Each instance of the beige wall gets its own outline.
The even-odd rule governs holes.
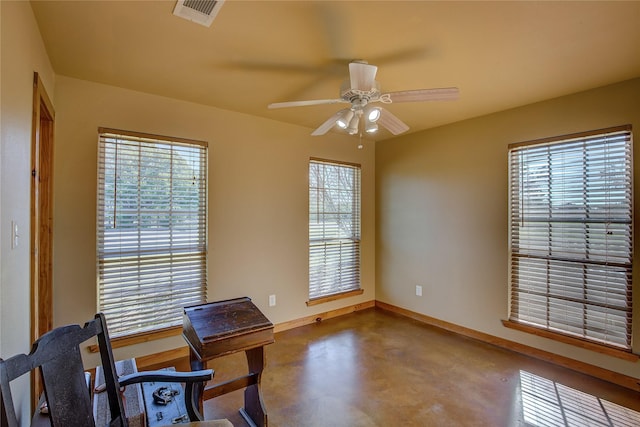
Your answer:
[[[499,321],[507,316],[507,143],[628,123],[640,129],[640,79],[430,130],[357,149],[357,140],[332,134],[322,138],[311,138],[307,129],[193,104],[54,75],[28,2],[4,1],[0,1],[0,279],[0,358],[29,350],[29,211],[32,74],[38,70],[56,109],[54,232],[54,324],[82,323],[96,312],[95,231],[97,127],[102,126],[209,141],[209,300],[249,295],[275,324],[375,298],[430,316],[638,377],[639,366],[504,328]],[[310,156],[362,163],[363,201],[362,296],[307,308],[307,163]],[[181,337],[116,350],[116,357],[138,356],[184,345]],[[12,219],[20,224],[20,245],[12,250],[8,235]],[[22,384],[17,403],[27,413],[26,384]],[[278,306],[270,308],[267,304],[268,294],[277,294]],[[635,331],[640,327],[638,295],[636,291]],[[424,297],[415,297],[415,285],[423,285]]]
[[[97,127],[105,127],[209,141],[209,262],[209,301],[248,295],[273,323],[279,323],[374,299],[375,286],[374,147],[368,143],[362,151],[357,149],[357,139],[334,134],[319,138],[310,136],[308,129],[194,104],[65,77],[58,76],[56,90],[56,135],[54,197],[54,313],[56,325],[83,322],[92,317],[96,310],[96,223]],[[362,279],[363,295],[312,307],[306,307],[308,292],[308,162],[310,156],[353,162],[362,164]],[[137,356],[184,346],[183,338],[177,337],[116,350],[117,358]],[[277,294],[277,306],[268,308],[269,294]]]
[[[30,348],[30,295],[29,266],[30,254],[29,245],[31,162],[30,158],[32,121],[33,71],[39,72],[50,97],[54,99],[55,76],[47,56],[29,2],[0,1],[0,41],[1,45],[0,84],[1,89],[0,174],[0,357],[5,358],[17,353],[28,352]],[[22,381],[16,389],[23,391],[16,393],[18,410],[28,414],[27,383]],[[12,250],[10,242],[11,220],[18,224],[20,237],[18,246]]]
[[[640,377],[640,364],[628,362],[502,327],[501,319],[508,319],[508,206],[507,145],[511,143],[631,123],[636,133],[640,128],[640,79],[618,84],[465,121],[376,144],[376,218],[377,222],[376,299],[442,320],[592,364],[635,377]],[[635,332],[640,327],[639,280],[635,280]],[[423,285],[423,297],[415,296],[415,285]],[[640,173],[635,173],[634,186],[639,189]],[[635,204],[636,224],[640,218],[639,204]],[[640,343],[636,340],[634,347],[636,352],[640,351]],[[633,266],[638,266],[637,255]]]

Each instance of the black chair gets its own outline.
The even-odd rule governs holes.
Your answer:
[[[210,380],[214,375],[211,369],[194,372],[148,371],[117,377],[115,364],[104,315],[99,313],[83,326],[71,325],[57,328],[45,334],[34,343],[31,351],[28,355],[20,354],[5,360],[0,359],[0,384],[1,406],[4,410],[0,415],[2,427],[17,427],[21,426],[16,415],[9,382],[21,376],[39,368],[44,388],[44,394],[48,407],[51,427],[95,427],[90,389],[88,388],[81,356],[80,346],[89,339],[97,337],[108,398],[110,414],[109,427],[128,427],[120,391],[121,387],[142,382],[178,382],[185,383],[185,390],[183,394],[189,418],[193,426],[232,425],[226,420],[197,423],[202,420],[197,401],[193,397],[194,385]]]

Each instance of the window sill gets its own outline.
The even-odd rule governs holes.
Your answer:
[[[363,294],[364,290],[362,289],[354,290],[322,297],[307,301],[306,304],[307,306],[311,306],[329,302],[332,301],[350,297],[359,295]]]
[[[636,362],[640,360],[640,356],[628,351],[607,346],[572,337],[565,335],[526,325],[510,320],[502,320],[503,325],[508,328],[517,330],[550,339],[564,343],[576,346],[603,354],[632,362]]]
[[[113,338],[110,339],[112,348],[119,348],[160,339],[180,335],[182,332],[182,326],[171,327],[147,332],[134,334]],[[95,353],[99,352],[99,348],[97,344],[88,346],[88,348],[91,353]]]

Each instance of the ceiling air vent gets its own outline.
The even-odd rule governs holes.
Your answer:
[[[183,18],[205,26],[210,27],[215,17],[218,13],[224,2],[224,0],[178,0],[173,12],[173,14]]]

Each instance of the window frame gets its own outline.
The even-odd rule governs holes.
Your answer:
[[[177,334],[181,328],[183,306],[206,302],[207,297],[208,215],[208,142],[202,141],[101,127],[98,130],[98,158],[96,212],[96,303],[99,311],[105,312],[114,344],[126,345]],[[169,321],[150,321],[147,327],[133,329],[120,321],[126,310],[104,304],[105,282],[111,287],[113,280],[104,275],[110,262],[126,271],[125,277],[139,276],[141,281],[137,285],[123,286],[121,290],[125,293],[135,288],[142,289],[140,285],[143,281],[148,285],[160,290],[167,286],[179,296],[165,295],[164,302],[168,302],[173,315]],[[114,147],[119,144],[129,144],[128,153],[138,152],[137,166],[128,166],[127,171],[139,170],[132,180],[138,180],[137,195],[132,199],[138,204],[127,236],[122,237],[121,227],[116,228],[116,234],[122,241],[132,235],[138,235],[125,242],[129,246],[127,250],[105,242],[108,228],[104,215],[117,215],[116,201],[118,197],[114,189],[107,197],[107,167],[115,168],[119,161],[116,154],[110,157],[106,154],[107,145]],[[160,202],[149,202],[145,195],[155,194],[153,189],[145,193],[140,184],[140,178],[154,179],[170,189],[169,209],[161,209]],[[169,176],[145,176],[141,173],[144,160],[169,162]],[[169,219],[160,236],[146,238],[143,233],[159,227],[159,222],[146,227],[139,225],[145,214],[152,217],[154,213]],[[192,161],[191,170],[193,177],[188,179],[178,173],[188,159]],[[153,304],[147,298],[139,296],[132,304],[145,305]],[[164,265],[165,270],[155,271],[152,279],[144,275],[146,270],[159,268]],[[119,177],[110,179],[115,188],[123,183]],[[186,190],[184,182],[192,180],[195,187]],[[159,210],[147,210],[142,205],[146,201],[151,207]],[[117,258],[130,260],[131,264],[123,264]],[[143,157],[146,146],[150,157]],[[180,225],[180,221],[187,224],[186,228]],[[126,148],[122,147],[121,152],[123,157]],[[116,174],[116,169],[111,169],[110,173]],[[111,203],[113,213],[106,203]],[[162,167],[156,167],[156,171],[162,171]],[[169,159],[161,154],[170,154]],[[126,265],[135,265],[127,270]],[[118,302],[118,296],[111,299]],[[145,257],[150,260],[144,264]]]
[[[311,157],[309,161],[309,183],[308,187],[309,195],[309,270],[308,295],[309,299],[306,304],[310,306],[358,295],[364,292],[361,285],[361,214],[362,180],[361,175],[362,169],[360,164],[341,161],[330,160],[322,158]],[[315,191],[320,192],[327,187],[312,187],[312,168],[314,164],[342,168],[353,173],[353,182],[351,208],[348,214],[352,217],[350,225],[352,233],[347,237],[335,237],[327,236],[324,232],[320,237],[312,228],[313,214],[322,216],[330,214],[327,210],[313,209],[313,200],[319,201],[319,197],[311,194]],[[316,260],[312,259],[313,255],[323,259],[322,266],[328,269],[326,243],[336,244],[341,241],[345,241],[352,245],[352,254],[348,256],[346,261],[348,280],[347,284],[338,284],[330,285],[327,291],[322,292],[317,288],[321,287],[314,274],[314,267],[319,268]],[[333,214],[346,214],[341,209]],[[333,189],[337,191],[344,191],[344,187]],[[320,245],[325,245],[325,250],[320,250]],[[348,253],[350,249],[346,249],[343,253]],[[336,273],[342,277],[342,271]],[[324,255],[318,254],[319,249]]]
[[[609,128],[512,144],[508,145],[509,153],[509,319],[502,322],[504,326],[526,332],[629,360],[638,360],[638,356],[633,353],[632,344],[633,310],[633,282],[631,278],[634,257],[633,244],[633,138],[631,126],[627,125]],[[515,171],[512,156],[514,152],[541,147],[557,147],[563,144],[567,146],[573,142],[592,142],[613,134],[621,134],[625,144],[625,160],[629,166],[621,175],[628,179],[625,184],[624,190],[629,192],[628,200],[624,203],[628,203],[628,235],[622,232],[628,246],[628,259],[621,268],[626,268],[627,275],[626,286],[626,308],[627,314],[625,326],[627,333],[626,344],[614,343],[592,338],[586,336],[587,332],[595,332],[594,327],[583,326],[583,334],[573,333],[520,320],[514,309],[514,302],[515,294],[524,291],[515,284],[517,272],[515,266],[517,256],[530,256],[526,254],[519,254],[515,242],[519,237],[514,239],[514,222],[521,218],[514,214],[514,206],[518,203],[513,200],[515,196],[522,197],[514,193],[515,182],[522,179],[519,173]],[[591,264],[590,257],[590,250],[586,249],[585,260],[575,259],[570,262],[578,262],[585,268]],[[594,205],[585,201],[590,195],[585,186],[584,205],[586,210],[592,210]],[[558,296],[547,291],[546,311],[549,318],[550,298]],[[545,271],[549,274],[552,256],[551,252],[547,257],[547,266]],[[549,213],[549,233],[552,233],[551,228],[554,223],[553,213]],[[588,297],[582,302],[583,310],[588,310],[592,303],[588,303]],[[585,292],[593,291],[584,280],[581,289]],[[552,234],[548,235],[549,252],[552,251]],[[585,242],[589,241],[589,231],[584,231]],[[588,215],[584,220],[584,224],[591,224]],[[599,222],[611,225],[610,219]],[[611,192],[611,187],[606,187],[607,191]],[[550,286],[550,281],[546,280],[547,286]],[[607,283],[605,290],[610,291]],[[585,153],[581,161],[585,162]],[[523,227],[522,222],[516,227]],[[570,325],[565,327],[570,330]],[[583,165],[583,169],[589,166]],[[549,190],[550,194],[556,194]],[[569,319],[568,325],[572,324]],[[607,269],[609,264],[607,260]]]

